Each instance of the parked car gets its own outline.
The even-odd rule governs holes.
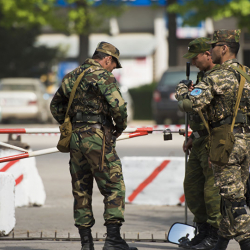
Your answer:
[[[175,89],[178,83],[183,79],[187,79],[186,74],[186,69],[182,67],[170,67],[162,76],[153,93],[152,104],[152,112],[154,120],[158,124],[173,124],[184,123],[185,113],[179,110],[177,101],[175,98]],[[196,82],[197,77],[198,69],[194,67],[191,67],[189,80]]]
[[[48,121],[48,111],[47,104],[49,96],[46,91],[45,86],[41,83],[39,79],[35,78],[4,78],[0,80],[0,102],[2,121],[5,122],[11,119],[26,119],[24,120],[34,119],[40,123],[44,123]]]

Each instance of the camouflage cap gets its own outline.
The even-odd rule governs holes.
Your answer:
[[[238,43],[239,41],[241,31],[240,29],[236,30],[230,30],[223,29],[215,31],[214,32],[213,37],[211,41],[206,43],[211,44],[212,44],[220,42],[234,42]]]
[[[97,46],[96,51],[99,51],[107,54],[112,56],[113,57],[117,59],[117,67],[115,68],[122,68],[122,67],[119,61],[120,52],[119,51],[116,47],[109,43],[105,42],[101,41],[103,42],[100,42]]]
[[[201,37],[194,40],[189,43],[188,52],[182,57],[189,59],[191,59],[198,55],[200,53],[202,53],[206,51],[209,51],[210,47],[210,45],[206,43],[211,40],[210,39],[205,37]]]

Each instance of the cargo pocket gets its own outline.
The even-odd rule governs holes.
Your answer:
[[[105,155],[105,158],[109,173],[110,179],[111,182],[113,183],[121,181],[123,181],[123,178],[121,164],[120,158],[118,156],[115,149],[112,147],[111,146],[111,151]]]
[[[210,136],[210,146],[209,150],[210,150],[209,154],[210,160],[213,163],[221,166],[227,164],[229,160],[229,157],[232,151],[235,139],[233,134],[231,131],[231,125],[229,124],[225,124],[221,126],[213,129]]]

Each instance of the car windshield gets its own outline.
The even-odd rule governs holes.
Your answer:
[[[35,90],[35,86],[32,84],[3,84],[1,85],[0,86],[0,90],[3,91],[30,91],[34,92]]]
[[[181,80],[186,79],[186,73],[183,71],[179,71],[175,72],[166,72],[163,76],[161,80],[160,84],[165,85],[175,85],[181,81]],[[190,72],[190,76],[189,79],[193,81],[195,84],[197,77],[197,72]]]

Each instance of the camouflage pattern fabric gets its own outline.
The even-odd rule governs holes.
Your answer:
[[[236,30],[230,30],[223,29],[215,31],[214,32],[213,37],[211,41],[206,43],[211,44],[221,42],[234,42],[238,43],[239,41],[241,31],[240,29]]]
[[[218,229],[221,218],[220,205],[221,198],[219,194],[219,188],[214,186],[214,181],[213,170],[209,167],[207,151],[205,147],[207,143],[206,136],[201,136],[203,137],[193,139],[192,149],[188,161],[185,175],[184,184],[184,189],[185,197],[189,210],[193,213],[194,217],[194,222],[198,223],[202,223],[206,222]]]
[[[190,128],[194,131],[196,131],[206,129],[206,128],[200,117],[197,112],[189,112],[189,122]],[[197,80],[195,84],[195,87],[201,80],[202,82],[203,77],[205,77],[212,73],[214,71],[220,68],[220,65],[215,65],[212,69],[206,72],[200,71],[197,75]],[[177,88],[176,91],[175,96],[178,101],[182,101],[184,99],[189,98],[188,96],[188,92],[184,91],[186,90],[180,91]],[[207,114],[203,112],[203,114],[206,118]],[[191,136],[193,138],[194,138],[192,134]]]
[[[191,102],[195,111],[206,110],[209,122],[216,122],[233,114],[233,110],[235,105],[240,78],[239,73],[232,69],[226,64],[238,66],[238,62],[237,59],[231,59],[222,64],[219,69],[206,76],[196,85],[194,90],[189,94],[187,87],[180,83],[177,87],[177,95],[183,95],[190,99]],[[223,166],[218,166],[214,165],[215,184],[220,188],[220,194],[224,201],[233,202],[244,201],[245,199],[244,194],[246,190],[246,182],[248,175],[250,159],[250,146],[248,141],[250,134],[235,134],[235,139],[236,139],[233,150],[230,156],[229,163]],[[231,212],[223,213],[223,217],[219,229],[219,234],[227,239],[234,238],[239,242],[244,239],[250,238],[250,215],[245,214],[245,212],[232,220],[232,214],[235,212]],[[243,91],[242,98],[243,102],[240,103],[240,110],[245,114],[250,115],[250,102],[249,98],[250,88],[250,83],[246,81]],[[232,209],[235,210],[245,211],[244,207],[234,208]],[[250,75],[249,68],[246,67],[247,74]]]
[[[210,45],[205,42],[211,41],[209,40],[211,39],[204,37],[199,38],[195,39],[188,44],[188,52],[182,57],[189,59],[191,59],[198,55],[198,54],[203,53],[210,50]]]
[[[204,109],[207,115],[210,122],[216,122],[225,118],[232,115],[236,100],[237,96],[237,92],[239,85],[239,81],[240,77],[238,72],[226,65],[231,64],[238,66],[237,59],[227,60],[224,64],[222,64],[218,70],[213,71],[208,75],[204,77],[202,81],[197,84],[192,92],[188,94],[188,90],[185,84],[181,83],[177,85],[176,92],[176,96],[188,96],[192,103],[192,107],[194,111],[198,111]],[[249,97],[250,93],[250,83],[247,82],[244,87],[242,96],[242,100],[245,100],[245,102],[240,104],[240,108],[243,113],[250,115],[250,101]],[[250,76],[250,69],[246,66],[246,73]]]
[[[123,179],[121,164],[120,160],[116,152],[114,143],[112,142],[108,145],[105,146],[105,153],[104,170],[100,172],[99,168],[103,136],[103,131],[101,130],[87,126],[79,129],[72,135],[70,146],[70,171],[72,178],[72,187],[74,199],[74,213],[75,225],[79,228],[89,227],[93,226],[95,222],[92,209],[92,200],[93,178],[94,178],[101,193],[104,197],[104,207],[105,205],[104,215],[105,225],[109,223],[117,223],[121,224],[124,220],[125,194],[125,187]]]
[[[118,64],[116,68],[122,68],[122,67],[119,60],[120,53],[118,49],[114,46],[113,45],[106,42],[100,42],[97,47],[96,50],[97,51],[99,51],[112,56],[116,58]]]
[[[215,181],[216,186],[220,187],[220,194],[223,198],[225,200],[232,202],[240,202],[241,200],[245,200],[246,184],[249,173],[250,157],[249,159],[250,151],[250,134],[235,134],[235,143],[227,165],[221,166],[213,165]],[[230,221],[230,216],[226,212],[222,210],[223,218],[222,218],[219,230],[219,235],[226,238],[230,239],[234,238],[237,242],[250,238],[250,214],[243,214],[237,217]],[[232,207],[232,214],[237,213],[237,210],[244,210],[246,209],[240,206],[238,207]]]
[[[70,144],[70,171],[72,178],[72,186],[74,198],[74,213],[75,225],[79,228],[92,227],[95,222],[92,210],[92,199],[93,179],[95,178],[99,189],[104,198],[105,211],[104,212],[105,225],[111,223],[116,223],[120,224],[124,221],[125,187],[122,173],[120,160],[115,150],[115,142],[106,140],[105,147],[104,170],[100,172],[99,168],[101,161],[103,138],[103,130],[91,127],[91,124],[97,122],[89,120],[90,125],[86,124],[76,129],[77,124],[73,123],[73,131]],[[126,104],[122,97],[115,78],[113,74],[102,68],[100,64],[92,59],[87,59],[84,64],[75,69],[64,77],[61,86],[56,93],[51,103],[51,111],[55,119],[61,124],[64,122],[64,118],[68,104],[70,94],[73,86],[78,76],[86,69],[87,70],[78,87],[69,112],[71,118],[75,116],[78,111],[84,114],[101,115],[114,119],[116,131],[121,133],[127,126],[127,115]]]
[[[202,223],[206,222],[213,226],[218,229],[221,218],[220,207],[220,203],[221,199],[219,193],[219,188],[214,186],[214,181],[213,170],[209,167],[208,160],[208,156],[207,151],[205,147],[207,143],[207,136],[203,136],[199,138],[195,138],[192,133],[191,136],[192,140],[193,138],[192,149],[188,159],[185,176],[184,183],[184,189],[185,197],[189,210],[193,213],[194,217],[194,222],[198,223]],[[189,122],[190,128],[194,131],[202,130],[206,129],[204,124],[199,116],[197,112],[189,112]],[[201,81],[203,77],[210,74],[212,70],[206,72],[200,71],[197,76],[196,84]],[[184,96],[177,96],[178,100],[182,100]],[[218,68],[217,64],[214,69]]]
[[[87,68],[89,68],[82,79],[77,89],[73,102],[69,111],[69,116],[72,117],[79,111],[85,114],[92,114],[94,115],[103,114],[114,119],[116,126],[118,132],[122,132],[127,126],[127,110],[126,105],[118,87],[116,80],[113,74],[103,69],[100,64],[92,59],[87,59],[85,63],[66,75],[63,79],[61,86],[56,93],[51,103],[50,108],[53,116],[61,125],[64,121],[64,118],[68,104],[69,97],[74,83],[79,75]],[[89,121],[89,123],[94,123],[96,122]]]

